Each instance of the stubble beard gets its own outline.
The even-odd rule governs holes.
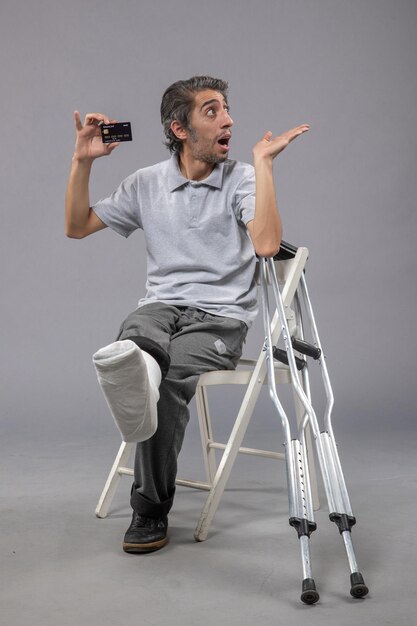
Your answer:
[[[190,126],[188,129],[191,142],[190,146],[191,148],[192,155],[195,159],[207,164],[212,165],[218,164],[224,162],[228,158],[228,154],[222,155],[217,154],[213,151],[210,151],[209,147],[202,146],[198,147],[194,144],[197,144],[199,139],[196,131]]]

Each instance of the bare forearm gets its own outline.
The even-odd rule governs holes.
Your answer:
[[[89,179],[93,160],[80,161],[73,157],[70,173],[67,186],[66,199],[66,212],[65,231],[67,236],[72,237],[77,237],[82,236],[88,222],[90,212],[89,189]]]
[[[247,225],[256,251],[258,255],[268,257],[273,256],[278,252],[282,236],[282,224],[276,201],[275,189],[272,166],[274,158],[283,150],[297,137],[309,130],[309,124],[303,124],[280,135],[273,139],[272,132],[268,131],[254,147],[253,151],[256,183],[256,205],[255,218]]]
[[[257,254],[268,257],[273,256],[278,252],[282,237],[282,224],[276,200],[276,195],[273,174],[272,159],[268,158],[255,158],[254,162],[256,186],[256,196],[255,215],[252,225],[251,237]]]
[[[102,142],[100,127],[101,123],[110,123],[109,118],[101,113],[95,113],[87,114],[83,125],[78,111],[74,111],[74,118],[76,133],[75,149],[67,186],[65,232],[68,237],[82,238],[106,227],[103,223],[90,208],[89,191],[89,181],[92,164],[95,159],[109,155],[119,144],[114,142],[109,144]]]

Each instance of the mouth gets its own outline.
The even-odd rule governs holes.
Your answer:
[[[228,133],[224,135],[223,135],[219,138],[217,142],[224,150],[228,151],[230,149],[229,142],[230,144],[231,135],[232,134]]]

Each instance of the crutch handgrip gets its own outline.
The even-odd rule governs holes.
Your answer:
[[[321,349],[303,340],[293,337],[292,338],[292,345],[294,349],[301,353],[313,358],[314,360],[318,360],[321,355]]]
[[[285,363],[283,364],[289,365],[287,354],[285,350],[275,347],[273,347],[273,357],[280,362]],[[298,370],[302,370],[305,366],[306,365],[306,361],[305,360],[298,357],[294,357],[295,359],[296,365]]]

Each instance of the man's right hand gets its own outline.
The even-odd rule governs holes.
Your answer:
[[[97,158],[108,155],[120,144],[117,142],[106,144],[102,142],[101,129],[100,127],[101,123],[107,124],[116,122],[116,120],[111,120],[105,115],[98,113],[90,113],[85,116],[84,125],[82,124],[79,111],[74,111],[74,117],[76,132],[76,140],[74,158],[79,161],[92,161]]]

